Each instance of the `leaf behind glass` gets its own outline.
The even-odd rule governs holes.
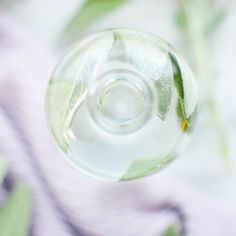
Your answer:
[[[113,10],[124,3],[128,1],[129,0],[87,0],[82,7],[76,13],[67,26],[65,32],[65,34],[70,34],[75,32],[76,31],[80,31],[104,15]]]

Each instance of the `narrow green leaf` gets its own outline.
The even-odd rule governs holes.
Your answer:
[[[129,0],[86,0],[83,6],[79,9],[71,20],[67,27],[66,26],[65,34],[69,34],[74,33],[74,32],[83,30],[86,27],[101,17],[121,5],[128,1]]]
[[[226,16],[226,9],[219,9],[219,10],[215,12],[206,26],[205,32],[207,36],[215,32],[220,25],[222,23]]]
[[[165,120],[167,115],[170,108],[172,95],[172,78],[160,78],[155,84],[156,90],[157,88],[158,102],[158,116],[162,119],[160,120]]]
[[[3,159],[0,159],[0,184],[1,184],[6,174],[8,165],[7,163],[8,162]]]
[[[169,53],[169,56],[171,60],[173,72],[174,78],[174,84],[176,88],[181,104],[185,105],[184,104],[184,91],[182,75],[181,70],[179,66],[176,58],[173,54]]]
[[[147,176],[148,175],[155,172],[156,168],[156,160],[139,160],[135,162],[129,167],[129,168],[126,173],[122,178],[122,180],[130,180]]]
[[[163,236],[180,236],[180,235],[177,230],[175,226],[170,226],[165,232]]]
[[[128,169],[124,175],[121,179],[123,181],[135,179],[144,177],[155,173],[161,170],[162,169],[175,158],[175,154],[171,154],[167,156],[167,157],[159,159],[160,158],[152,159],[140,159],[135,161]]]
[[[177,91],[178,97],[179,97],[179,101],[178,105],[180,105],[181,106],[177,106],[178,112],[178,114],[182,116],[184,120],[187,120],[186,117],[184,105],[184,91],[182,75],[181,71],[176,58],[175,57],[175,56],[169,53],[170,58],[171,60],[173,72],[174,85]]]
[[[187,123],[189,127],[191,127],[196,123],[198,111],[198,105],[197,105],[194,111],[190,117],[188,118],[187,119]]]
[[[183,8],[183,7],[180,6],[177,12],[176,11],[175,19],[176,25],[182,30],[187,30],[187,20],[185,12]]]
[[[191,131],[190,129],[194,124],[196,121],[197,113],[198,109],[198,105],[196,105],[196,107],[193,113],[188,117],[186,116],[185,105],[185,95],[184,88],[183,79],[180,67],[179,66],[177,60],[174,55],[170,54],[169,55],[171,59],[173,71],[174,77],[173,75],[174,80],[174,84],[178,94],[179,100],[177,104],[177,114],[181,121],[181,127],[183,131]]]
[[[52,128],[52,132],[57,141],[62,149],[66,152],[68,147],[67,146],[65,141],[63,135],[62,136],[64,118],[65,114],[64,107],[67,107],[68,102],[68,98],[73,88],[73,83],[69,81],[65,80],[59,80],[56,79],[51,81],[49,86],[48,101],[48,113],[49,117],[51,120]]]
[[[109,54],[109,59],[111,60],[115,60],[123,62],[125,62],[129,63],[130,61],[128,55],[126,46],[124,42],[123,41],[123,35],[118,33],[114,33],[113,35],[114,39],[112,47]]]
[[[198,111],[198,107],[197,105],[195,110],[190,117],[186,119],[185,115],[184,114],[182,106],[178,100],[177,107],[177,115],[179,118],[181,124],[181,128],[183,132],[191,132],[192,130],[193,125],[197,122],[196,121]]]
[[[5,204],[1,209],[0,207],[0,235],[3,236],[26,236],[29,228],[31,216],[31,194],[28,187],[24,184],[18,184],[13,191],[11,195]]]

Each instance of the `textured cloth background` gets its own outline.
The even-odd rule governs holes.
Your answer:
[[[86,177],[79,173],[64,160],[58,152],[48,132],[44,111],[44,99],[47,83],[56,61],[49,51],[45,48],[14,20],[4,12],[0,10],[0,151],[10,162],[10,170],[0,192],[2,194],[10,189],[15,181],[26,180],[32,189],[34,202],[32,225],[29,234],[39,236],[53,235],[60,236],[74,235],[83,236],[135,236],[139,235],[148,236],[162,235],[165,228],[171,224],[176,224],[180,230],[182,235],[199,236],[236,236],[236,210],[227,208],[219,203],[204,197],[175,180],[163,172],[154,176],[128,183],[112,183],[100,182]]]

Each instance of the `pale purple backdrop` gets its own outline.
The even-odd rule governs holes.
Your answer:
[[[174,224],[180,230],[181,235],[200,236],[236,236],[236,210],[229,209],[218,202],[207,198],[195,192],[188,187],[169,176],[164,172],[141,180],[124,183],[112,183],[100,182],[86,177],[79,173],[62,158],[55,146],[48,132],[44,110],[44,99],[46,87],[51,72],[57,61],[50,51],[44,47],[14,19],[6,12],[0,11],[0,152],[10,163],[9,172],[1,188],[0,193],[3,197],[6,192],[10,191],[15,182],[21,180],[27,181],[33,191],[33,217],[29,235],[44,236],[54,235],[61,236],[134,236],[140,235],[147,236],[161,236],[168,226]]]

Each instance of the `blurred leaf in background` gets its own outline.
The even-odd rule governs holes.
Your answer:
[[[180,236],[180,235],[177,230],[175,226],[171,226],[169,227],[168,227],[163,236]]]
[[[65,36],[69,36],[73,34],[83,30],[84,29],[89,25],[109,12],[113,10],[123,4],[127,2],[129,0],[85,0],[84,4],[77,11],[67,26],[64,33]]]
[[[188,1],[184,0],[179,0],[179,7],[175,18],[177,26],[186,33],[188,33],[189,29],[188,29],[193,22],[192,21],[195,17],[196,23],[198,22],[198,26],[202,27],[203,32],[205,32],[206,36],[211,36],[218,29],[225,18],[227,14],[227,10],[224,8],[218,8],[214,5],[212,1],[206,0],[207,1],[199,0]],[[188,19],[191,15],[189,14],[194,13],[194,14],[191,18],[192,20]],[[196,6],[193,8],[191,7]]]
[[[9,197],[6,201],[3,206],[0,207],[0,236],[24,236],[28,235],[28,232],[31,220],[31,211],[32,203],[31,194],[29,189],[27,185],[23,183],[18,183],[14,188]],[[6,175],[7,171],[7,166],[8,168],[7,162],[0,158],[0,184]]]
[[[4,159],[0,159],[0,184],[1,184],[6,174],[8,165],[6,161]]]

